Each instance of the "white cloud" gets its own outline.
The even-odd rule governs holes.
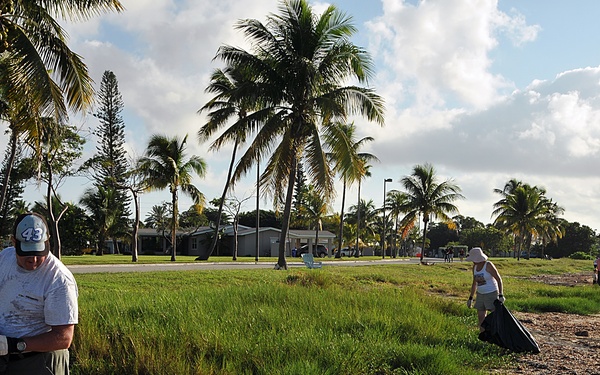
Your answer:
[[[494,53],[507,45],[522,51],[536,45],[540,32],[554,25],[531,25],[518,10],[500,11],[496,0],[433,0],[423,1],[381,0],[382,14],[358,25],[361,36],[369,38],[367,49],[375,59],[377,75],[372,85],[386,100],[386,126],[382,128],[361,118],[355,120],[361,136],[373,136],[376,140],[367,148],[382,160],[372,166],[373,177],[362,184],[362,195],[380,205],[383,178],[392,177],[394,181],[387,189],[399,189],[397,181],[417,164],[431,162],[444,178],[453,178],[462,188],[467,200],[459,203],[462,214],[489,223],[493,203],[499,199],[491,192],[513,177],[546,188],[549,196],[566,208],[565,218],[599,229],[600,222],[594,209],[600,202],[600,178],[596,177],[600,144],[600,67],[586,67],[556,72],[553,80],[528,79],[528,87],[516,87],[508,73],[492,72]],[[208,177],[195,183],[211,199],[221,194],[231,150],[227,147],[217,153],[207,153],[207,146],[196,143],[196,133],[205,119],[195,113],[210,98],[204,92],[211,71],[221,64],[212,60],[220,45],[247,46],[244,36],[233,27],[240,18],[254,18],[264,21],[268,14],[278,12],[278,0],[257,0],[250,2],[238,0],[209,1],[157,0],[149,6],[147,0],[129,0],[124,13],[107,15],[82,23],[68,25],[72,49],[83,55],[97,86],[105,70],[115,71],[124,100],[128,149],[141,154],[150,135],[156,133],[181,136],[188,134],[189,153],[203,156],[209,164]],[[169,198],[167,193],[142,196],[143,210]],[[242,196],[253,190],[254,176],[248,176],[235,191]],[[341,0],[335,6],[351,14],[353,2]],[[547,65],[552,55],[530,63]],[[326,2],[314,2],[317,13],[324,9]],[[95,126],[95,119],[87,118],[84,125]],[[187,197],[182,196],[182,208],[187,204]],[[355,198],[354,188],[347,193]],[[339,211],[339,201],[333,207]]]
[[[500,31],[504,32],[516,46],[521,46],[526,43],[534,41],[538,36],[538,35],[542,28],[538,25],[527,25],[525,17],[513,8],[511,11],[512,16],[510,16],[505,13],[498,11],[492,13],[492,21]]]
[[[496,1],[485,1],[467,2],[460,0],[436,0],[419,2],[417,6],[393,0],[383,0],[384,15],[366,24],[373,36],[371,46],[376,56],[381,56],[390,71],[394,72],[395,80],[411,83],[403,87],[410,95],[400,91],[397,95],[414,97],[416,104],[428,108],[442,108],[449,106],[461,105],[477,109],[485,108],[497,101],[499,92],[513,86],[504,77],[490,73],[491,60],[489,54],[498,44],[495,34],[503,32],[511,35],[519,44],[534,40],[537,33],[537,28],[525,25],[524,17],[516,12],[511,16],[498,11]]]

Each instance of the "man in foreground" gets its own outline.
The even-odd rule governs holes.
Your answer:
[[[0,375],[29,374],[69,374],[69,348],[72,342],[74,331],[74,325],[78,323],[77,285],[71,272],[49,251],[50,247],[47,223],[43,217],[36,213],[21,214],[16,220],[12,238],[14,246],[7,248],[0,252]]]

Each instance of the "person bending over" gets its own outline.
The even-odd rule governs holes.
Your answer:
[[[503,286],[502,279],[493,263],[489,261],[487,256],[478,246],[470,250],[469,254],[466,258],[467,261],[473,262],[473,280],[467,305],[470,309],[473,305],[473,298],[476,292],[476,297],[474,307],[477,311],[480,331],[484,330],[481,326],[486,316],[488,311],[491,312],[495,310],[494,302],[497,298],[503,304],[505,300],[503,293]]]

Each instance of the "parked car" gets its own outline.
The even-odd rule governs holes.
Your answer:
[[[322,245],[317,245],[315,250],[315,246],[313,243],[313,256],[317,256],[322,258],[327,256],[328,254],[328,249],[326,246]],[[308,245],[304,245],[299,249],[298,256],[302,255],[300,254],[308,253]]]
[[[340,256],[344,257],[345,256],[353,256],[354,249],[346,247],[345,247],[341,249],[340,254],[341,252]],[[361,255],[360,253],[359,256]]]

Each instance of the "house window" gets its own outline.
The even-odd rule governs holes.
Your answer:
[[[197,249],[197,238],[195,237],[193,237],[191,241],[191,249],[193,250]]]

